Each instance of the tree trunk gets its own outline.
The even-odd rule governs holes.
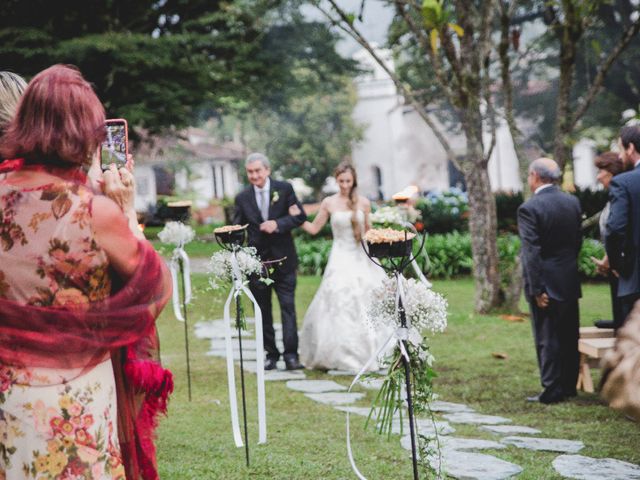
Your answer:
[[[557,26],[560,39],[560,72],[555,124],[554,153],[554,158],[563,173],[566,163],[572,159],[571,150],[569,140],[573,125],[571,107],[571,95],[575,66],[577,44],[581,37],[583,31],[580,24],[581,20],[573,4],[569,2],[566,9],[564,24]]]
[[[467,124],[465,130],[467,141],[467,148],[468,162],[473,163],[466,168],[464,173],[467,186],[470,213],[469,226],[472,244],[472,251],[474,263],[475,295],[475,311],[479,313],[487,313],[500,304],[500,280],[496,240],[497,232],[497,222],[495,201],[491,188],[488,172],[482,165],[485,161],[482,146],[478,132],[473,131],[474,124]]]

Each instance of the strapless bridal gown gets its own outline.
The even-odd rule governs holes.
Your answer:
[[[331,214],[330,222],[333,234],[333,242],[328,262],[319,288],[306,313],[300,337],[300,354],[302,362],[307,368],[348,370],[356,372],[360,370],[371,356],[376,353],[390,333],[383,331],[376,332],[366,323],[366,311],[369,304],[372,290],[380,285],[385,277],[384,271],[370,260],[354,237],[351,223],[352,211],[339,211]],[[362,224],[364,220],[364,212],[357,211],[358,220]],[[380,366],[374,361],[368,370],[377,370]]]

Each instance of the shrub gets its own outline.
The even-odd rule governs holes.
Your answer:
[[[313,275],[321,275],[325,269],[331,248],[331,240],[323,239],[305,240],[301,238],[296,238],[295,242],[299,260],[298,272],[302,274]]]
[[[430,192],[426,197],[418,199],[416,203],[416,208],[421,212],[421,220],[424,225],[424,230],[431,234],[440,233],[448,233],[454,231],[462,232],[467,230],[468,202],[467,194],[459,189],[455,188],[449,190],[441,193],[437,192]]]
[[[524,200],[522,192],[499,192],[495,194],[496,209],[498,229],[499,232],[504,232],[517,233],[517,210]]]

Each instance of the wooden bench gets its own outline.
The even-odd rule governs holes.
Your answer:
[[[577,389],[592,393],[594,389],[593,381],[591,375],[591,366],[599,366],[600,360],[608,350],[613,348],[615,341],[614,333],[613,329],[600,329],[596,327],[582,327],[580,330],[580,338],[578,344],[578,349],[580,353],[580,359],[579,374],[577,384]]]

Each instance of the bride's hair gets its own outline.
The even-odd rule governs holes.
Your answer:
[[[353,233],[356,240],[358,243],[360,241],[362,236],[360,223],[358,222],[357,215],[358,198],[357,189],[357,175],[355,169],[352,164],[346,161],[342,161],[334,170],[334,177],[336,178],[343,173],[350,172],[353,178],[353,184],[349,193],[348,200],[348,206],[352,213],[351,221]]]

